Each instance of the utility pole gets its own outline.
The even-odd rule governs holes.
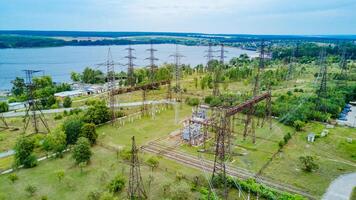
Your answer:
[[[347,83],[347,63],[346,54],[346,50],[345,46],[342,50],[341,60],[339,66],[340,64],[341,72],[341,76],[340,78],[345,80],[345,83]]]
[[[132,140],[131,158],[130,161],[130,174],[128,192],[128,196],[130,200],[143,199],[147,199],[147,196],[145,191],[143,182],[140,170],[140,166],[138,156],[138,150],[136,146],[135,139],[133,135]]]
[[[181,75],[182,71],[181,73],[180,59],[183,57],[184,57],[179,51],[178,45],[176,45],[176,49],[175,53],[170,57],[174,57],[174,62],[173,75],[175,82],[175,92],[177,96],[178,94],[178,101],[181,101],[181,84],[180,86]]]
[[[225,110],[220,110],[215,114],[216,118],[214,120],[214,128],[216,131],[216,142],[215,153],[214,166],[212,175],[212,179],[213,185],[215,181],[222,180],[224,189],[223,190],[223,199],[227,200],[228,192],[227,182],[226,169],[225,161],[226,159],[226,148],[227,148],[225,143],[227,138],[225,137],[229,135],[228,131],[230,123],[229,125],[228,117],[226,117],[226,115]],[[210,199],[211,193],[214,191],[210,191],[209,194],[209,198],[207,199]]]
[[[127,67],[128,65],[127,76],[127,81],[128,85],[132,87],[133,85],[134,87],[136,80],[135,82],[134,73],[134,65],[133,60],[137,58],[133,56],[133,52],[135,49],[131,47],[131,45],[130,44],[128,48],[125,49],[128,51],[128,55],[124,58],[127,58],[128,60]]]
[[[38,119],[43,125],[49,134],[50,130],[46,121],[44,115],[38,105],[38,104],[35,99],[34,94],[36,88],[32,81],[33,75],[34,74],[36,73],[43,72],[43,70],[22,70],[25,72],[26,76],[26,88],[27,92],[28,100],[25,105],[26,106],[26,110],[24,120],[24,131],[25,133],[27,129],[30,121],[32,121],[34,130],[35,133],[39,133],[39,124]],[[39,112],[38,116],[37,112]]]
[[[295,50],[292,46],[291,53],[289,60],[288,69],[287,73],[286,80],[290,80],[293,79],[293,75],[295,70],[294,68],[295,60]]]
[[[225,53],[227,53],[226,49],[225,51],[224,48],[224,44],[219,45],[221,46],[220,51],[220,63],[223,64],[224,64],[224,59],[226,58]]]
[[[258,95],[259,89],[259,78],[261,70],[264,69],[265,51],[265,44],[263,39],[261,42],[260,52],[259,65],[257,69],[257,73],[255,77],[255,79],[253,91],[253,97],[255,97]],[[247,116],[245,123],[243,136],[245,140],[247,136],[249,131],[250,125],[251,127],[250,132],[252,133],[253,137],[253,143],[257,142],[256,141],[255,131],[255,127],[254,123],[253,116],[255,112],[255,108],[252,104],[248,111]]]
[[[326,55],[325,49],[322,49],[320,56],[320,72],[319,77],[321,74],[321,79],[318,91],[317,92],[318,98],[326,98],[327,96],[327,64],[325,63]]]
[[[153,83],[154,81],[154,77],[155,79],[154,75],[157,68],[156,64],[155,66],[155,61],[159,60],[154,56],[155,51],[157,51],[157,49],[155,49],[154,50],[153,45],[151,41],[150,48],[145,51],[149,51],[150,55],[148,58],[145,58],[150,61],[150,82]]]
[[[115,109],[117,102],[115,97],[116,83],[115,71],[114,66],[117,65],[122,65],[114,62],[112,57],[111,50],[109,47],[107,57],[107,61],[97,65],[100,66],[105,66],[107,71],[107,83],[108,101],[109,107],[111,111],[111,124],[114,125],[114,122],[116,118],[116,109]]]
[[[213,52],[214,52],[212,48],[212,43],[209,42],[208,46],[208,50],[204,52],[208,53],[204,56],[208,59],[207,60],[206,68],[209,69],[210,65],[209,67],[211,61],[212,61],[214,57]]]

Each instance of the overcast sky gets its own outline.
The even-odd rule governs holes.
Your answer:
[[[50,30],[107,31],[149,31],[180,32],[222,33],[265,34],[356,34],[356,0],[0,0],[0,30]]]

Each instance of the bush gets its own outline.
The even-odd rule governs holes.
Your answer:
[[[56,120],[60,120],[64,117],[60,114],[56,114],[54,118]]]
[[[30,195],[28,196],[33,196],[36,192],[37,191],[37,187],[36,187],[32,185],[28,185],[25,189],[25,191]]]
[[[55,131],[47,135],[45,139],[43,140],[42,147],[45,151],[55,153],[57,157],[62,157],[63,155],[63,151],[66,149],[67,145],[66,139],[66,135],[63,131],[57,130],[55,130]]]
[[[188,97],[187,99],[186,97],[186,104],[187,104],[191,106],[195,106],[199,105],[200,101],[198,98],[192,98]]]
[[[72,157],[74,158],[76,164],[82,163],[85,162],[89,162],[91,157],[92,153],[90,149],[90,143],[87,138],[81,137],[80,137],[77,142],[73,149]]]
[[[72,101],[70,97],[65,97],[63,100],[63,107],[65,108],[67,108],[71,107],[72,103]]]
[[[9,175],[8,178],[12,183],[13,183],[19,179],[17,175],[18,174],[13,173]]]
[[[112,180],[111,181],[108,186],[109,191],[113,193],[118,193],[122,191],[124,189],[126,181],[124,177],[122,175],[118,175]]]
[[[289,133],[287,133],[283,138],[284,140],[285,145],[291,138],[291,134]]]
[[[37,160],[35,156],[33,155],[33,151],[35,146],[35,142],[32,138],[26,137],[20,137],[17,141],[15,147],[14,146],[15,154],[15,166],[25,165],[24,166],[25,168],[29,168],[33,167],[37,165]]]
[[[151,168],[152,170],[156,169],[159,165],[159,161],[157,157],[152,156],[152,157],[149,158],[146,162]]]
[[[319,167],[317,163],[315,162],[315,158],[312,156],[300,156],[299,159],[302,165],[302,169],[307,172],[313,172],[311,171],[319,169]]]
[[[80,118],[76,117],[71,117],[67,119],[66,119],[63,124],[63,130],[66,136],[66,140],[67,144],[75,144],[78,138],[81,131],[82,127],[84,123]]]
[[[99,191],[93,191],[89,193],[87,199],[90,200],[100,200],[101,194]]]
[[[109,109],[104,101],[96,101],[93,105],[89,106],[88,110],[87,111],[84,116],[84,121],[88,123],[93,123],[97,125],[100,124],[104,123],[109,121],[111,117],[111,114]]]
[[[87,123],[85,124],[84,124],[81,130],[80,137],[84,137],[88,139],[92,146],[93,145],[96,143],[96,138],[97,140],[98,135],[96,131],[96,127],[95,124],[91,123]]]
[[[294,121],[293,124],[294,127],[297,131],[301,131],[305,125],[305,122],[298,120]]]

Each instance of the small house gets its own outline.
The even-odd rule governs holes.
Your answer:
[[[307,137],[307,141],[310,142],[314,142],[315,140],[315,134],[313,133],[309,133]]]

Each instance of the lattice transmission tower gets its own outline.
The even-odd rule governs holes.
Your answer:
[[[115,69],[115,65],[122,65],[122,64],[114,62],[113,57],[112,59],[111,49],[109,48],[108,50],[106,62],[97,65],[106,67],[107,75],[107,90],[108,94],[107,101],[109,105],[109,107],[111,111],[111,124],[114,125],[114,122],[116,118],[116,111],[117,101],[115,96],[116,86],[116,80]]]
[[[147,196],[145,191],[143,182],[140,170],[140,165],[138,157],[138,150],[136,146],[135,139],[134,135],[132,138],[131,158],[130,159],[130,174],[128,190],[128,195],[129,199],[133,200],[142,199],[147,199]]]
[[[158,49],[154,49],[153,46],[152,42],[151,41],[150,48],[145,51],[149,51],[150,56],[147,58],[145,59],[150,61],[150,66],[149,64],[150,70],[150,74],[149,79],[150,77],[150,81],[152,84],[155,80],[155,71],[157,70],[157,66],[155,65],[155,61],[156,61],[159,59],[154,56],[156,55],[154,55],[157,50]]]
[[[28,99],[26,103],[25,104],[26,109],[24,119],[24,131],[25,133],[27,129],[30,122],[31,120],[34,130],[35,133],[39,133],[39,124],[41,123],[49,134],[50,130],[46,120],[43,113],[42,113],[41,109],[38,105],[39,103],[35,98],[34,93],[36,89],[34,83],[32,82],[33,76],[33,74],[41,72],[43,72],[43,70],[22,70],[25,72],[26,76],[26,83],[25,81],[26,86],[26,90]]]
[[[326,57],[326,53],[325,49],[322,49],[321,54],[320,52],[320,57],[319,61],[320,71],[318,76],[321,78],[319,87],[317,91],[318,98],[326,98],[327,96],[327,65],[325,61]]]
[[[210,67],[210,65],[209,67],[211,61],[214,59],[214,52],[212,43],[209,43],[208,46],[208,50],[204,51],[206,52],[206,55],[205,56],[207,60],[206,67],[209,71]]]
[[[260,83],[259,82],[261,70],[263,70],[265,66],[265,62],[264,64],[265,58],[265,43],[262,39],[260,49],[259,64],[255,78],[253,92],[253,97],[255,97],[258,95],[260,87]],[[255,113],[255,106],[253,105],[248,109],[247,114],[247,115],[245,123],[243,135],[244,139],[246,139],[246,138],[249,133],[252,134],[253,139],[253,143],[257,142],[256,141],[255,130],[255,125],[254,121],[253,116]]]
[[[225,44],[221,44],[220,47],[220,57],[219,55],[220,63],[223,64],[224,64],[225,58],[226,58],[225,53],[229,52],[225,50],[224,45]]]
[[[131,45],[130,44],[128,48],[126,48],[128,55],[124,57],[128,59],[128,63],[126,64],[128,68],[127,71],[127,82],[129,86],[134,86],[136,82],[134,75],[134,64],[133,60],[137,58],[134,55],[133,57],[133,52],[135,49],[131,47]]]
[[[181,81],[182,72],[180,60],[183,56],[184,57],[179,51],[179,49],[178,45],[176,45],[176,49],[174,54],[173,54],[170,56],[174,58],[173,76],[175,83],[175,88],[174,90],[176,94],[179,102],[181,99],[181,85],[180,81]]]

